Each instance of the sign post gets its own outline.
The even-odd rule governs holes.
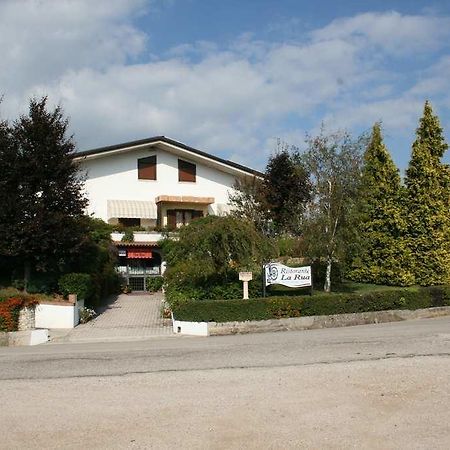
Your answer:
[[[252,272],[240,272],[239,275],[239,280],[242,281],[243,281],[243,299],[249,299],[248,290],[248,282],[252,280]]]

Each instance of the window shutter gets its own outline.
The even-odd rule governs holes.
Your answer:
[[[176,229],[176,210],[167,210],[167,225],[169,229]]]
[[[196,182],[196,165],[179,159],[178,162],[179,177],[179,181],[188,182]]]
[[[152,180],[156,180],[156,155],[149,157],[138,159],[138,179]]]

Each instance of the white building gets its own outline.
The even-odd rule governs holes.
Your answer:
[[[163,136],[150,138],[76,153],[75,161],[79,162],[86,174],[85,189],[89,201],[88,213],[111,224],[127,227],[144,227],[146,231],[134,232],[134,242],[123,242],[124,233],[113,233],[112,237],[119,250],[119,269],[127,278],[133,289],[143,289],[146,276],[157,275],[161,270],[161,255],[158,242],[161,238],[161,229],[173,230],[197,218],[210,214],[221,215],[229,212],[229,195],[237,178],[252,176],[262,176],[260,172],[206,153]]]

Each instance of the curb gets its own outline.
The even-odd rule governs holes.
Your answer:
[[[49,338],[48,329],[35,329],[33,330],[20,331],[12,332],[4,332],[0,333],[0,346],[23,346],[38,345],[43,343],[48,342]]]
[[[217,323],[215,322],[193,322],[179,321],[174,319],[173,323],[174,333],[184,335],[211,336],[282,331],[307,330],[311,329],[332,328],[370,324],[384,323],[438,317],[450,315],[450,306],[412,310],[392,310],[358,313],[341,314],[317,316],[309,316],[294,318],[273,319],[260,321],[230,322]]]

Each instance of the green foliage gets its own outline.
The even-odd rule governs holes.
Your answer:
[[[333,260],[346,261],[349,244],[353,239],[354,220],[354,210],[357,200],[362,167],[362,153],[366,143],[364,135],[354,140],[348,132],[339,132],[327,134],[323,128],[319,136],[307,138],[308,150],[301,157],[311,175],[312,188],[312,200],[309,205],[304,232],[304,237],[308,255],[313,259],[321,259],[327,263],[327,272],[324,285],[324,291],[331,291],[331,269]]]
[[[300,237],[296,236],[282,235],[277,238],[276,242],[278,247],[279,257],[292,257],[297,258],[305,256],[305,247],[304,240]]]
[[[301,231],[306,202],[309,200],[311,187],[308,174],[302,161],[296,157],[296,153],[291,153],[286,146],[281,147],[279,142],[278,152],[270,157],[263,177],[256,177],[239,179],[234,186],[234,193],[230,195],[230,202],[233,207],[233,214],[237,217],[251,221],[259,231],[267,235],[282,234],[300,235]]]
[[[263,185],[263,179],[252,175],[252,177],[247,177],[237,178],[233,187],[233,191],[229,195],[229,202],[232,207],[232,215],[236,217],[253,223],[256,229],[261,233],[270,234],[271,230],[271,224],[267,212],[266,203],[264,198]]]
[[[308,173],[301,161],[295,155],[290,153],[285,147],[276,154],[271,156],[266,167],[265,175],[262,185],[263,194],[268,215],[276,233],[290,233],[296,235],[301,234],[302,229],[303,217],[306,203],[310,200],[311,186]]]
[[[403,286],[413,284],[414,276],[409,270],[410,253],[405,244],[405,235],[407,228],[406,216],[403,205],[401,181],[399,172],[383,142],[380,123],[376,123],[373,128],[371,139],[364,156],[364,165],[361,184],[358,197],[358,236],[360,240],[360,253],[353,263],[353,268],[348,275],[351,279],[362,282]]]
[[[280,297],[261,298],[250,300],[229,300],[194,302],[187,302],[176,306],[173,311],[176,319],[190,321],[212,321],[217,322],[259,320],[265,320],[277,318],[356,313],[397,309],[408,309],[412,310],[438,306],[450,306],[450,286],[445,286],[430,288],[407,288],[387,289],[356,294],[320,294],[312,296]]]
[[[242,284],[238,279],[238,272],[244,270],[256,273],[260,272],[261,263],[276,254],[276,247],[272,241],[257,231],[252,223],[235,217],[225,216],[226,217],[209,216],[197,220],[181,229],[178,240],[167,239],[162,243],[168,265],[168,269],[164,275],[165,279],[166,298],[172,304],[178,303],[189,300],[199,300],[215,298],[234,298],[242,295]],[[250,282],[250,295],[252,295],[252,286],[260,283]]]
[[[164,281],[163,277],[157,276],[159,277],[148,277],[146,280],[146,290],[150,292],[155,292],[160,291],[164,283]]]
[[[92,282],[92,289],[89,296],[85,299],[88,306],[96,308],[104,297],[120,292],[120,279],[118,274],[115,269],[115,264],[117,260],[117,248],[112,244],[110,234],[111,230],[111,226],[99,219],[95,219],[85,215],[81,220],[83,229],[85,230],[83,239],[76,257],[71,259],[70,263],[64,267],[64,272],[70,273],[71,272],[86,273],[90,274]]]
[[[78,297],[78,299],[88,299],[92,294],[93,287],[91,277],[88,273],[69,273],[62,276],[59,280],[58,284],[61,291],[63,295],[67,296],[70,294],[76,294]]]
[[[121,240],[123,242],[134,242],[134,235],[133,231],[128,228],[124,230],[124,234]]]
[[[426,101],[423,114],[416,133],[416,139],[413,144],[412,155],[406,174],[408,235],[407,244],[413,258],[411,268],[415,276],[416,283],[424,285],[448,283],[450,279],[450,180],[448,167],[442,164],[441,159],[448,147],[444,139],[443,132],[437,116],[433,114],[430,103]]]
[[[62,109],[58,107],[51,111],[47,111],[47,100],[44,96],[41,100],[31,100],[28,115],[24,115],[11,125],[2,122],[0,129],[0,159],[2,163],[0,174],[0,233],[0,256],[15,258],[13,262],[23,264],[24,270],[25,285],[28,280],[28,275],[34,268],[38,271],[55,270],[77,252],[83,233],[78,219],[82,216],[86,201],[82,192],[82,180],[77,166],[73,161],[72,156],[75,151],[75,145],[71,137],[67,137],[68,122],[63,116]]]

